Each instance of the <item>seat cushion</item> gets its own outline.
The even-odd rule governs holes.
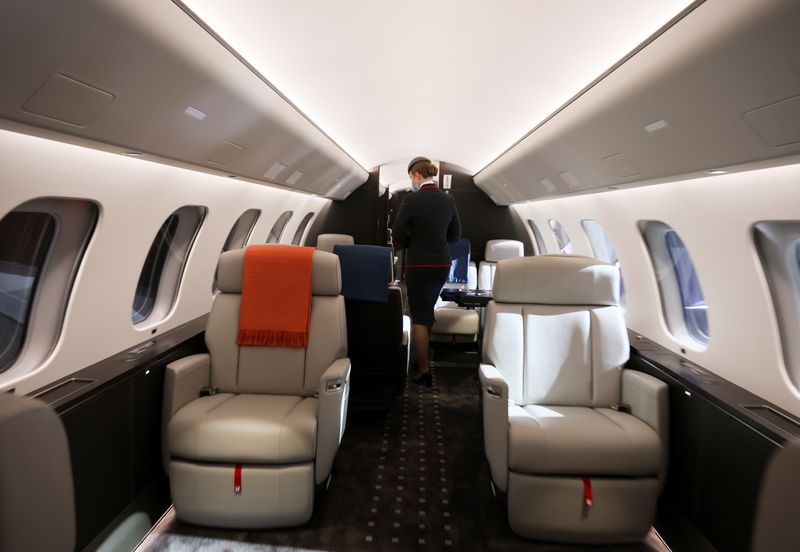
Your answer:
[[[532,405],[526,406],[510,405],[509,410],[509,468],[518,473],[602,476],[652,476],[658,473],[662,457],[662,446],[658,434],[645,423],[634,416],[607,408],[565,407]]]
[[[194,461],[269,464],[282,464],[312,461],[315,457],[318,399],[279,395],[232,394],[222,393],[196,399],[178,411],[170,422],[166,433],[170,456]]]
[[[435,311],[435,322],[432,327],[432,333],[439,334],[474,335],[478,333],[479,329],[479,314],[474,310],[467,310],[456,306],[455,308],[447,307],[437,308]]]

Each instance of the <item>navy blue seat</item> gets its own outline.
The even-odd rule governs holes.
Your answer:
[[[348,356],[351,361],[351,383],[349,404],[351,409],[373,409],[388,410],[394,402],[396,395],[404,388],[408,367],[408,337],[404,327],[402,294],[399,288],[389,285],[391,278],[392,258],[391,249],[386,247],[359,245],[336,245],[333,252],[339,256],[342,275],[342,293],[345,299],[348,341]]]

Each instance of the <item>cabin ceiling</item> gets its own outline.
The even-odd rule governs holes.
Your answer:
[[[182,0],[185,5],[364,167],[381,166],[381,181],[384,186],[407,180],[407,161],[420,154],[458,164],[474,175],[549,115],[681,12],[692,0],[645,2],[638,0],[558,0],[518,0],[502,2],[452,0],[388,2],[358,0],[289,2],[256,0]]]
[[[381,183],[394,189],[407,183],[406,164],[416,154],[446,161],[447,166],[476,176],[474,181],[499,205],[673,180],[716,169],[731,170],[750,162],[783,163],[800,153],[800,8],[798,0],[603,0],[517,0],[500,3],[445,0],[434,2],[305,1],[117,0],[0,2],[0,119],[56,131],[62,140],[83,140],[142,153],[156,160],[171,161],[340,200],[366,181],[368,168],[381,166]]]

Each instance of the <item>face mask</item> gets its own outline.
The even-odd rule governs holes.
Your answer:
[[[412,183],[411,186],[412,192],[417,192],[420,190],[420,186],[418,184],[414,183]]]

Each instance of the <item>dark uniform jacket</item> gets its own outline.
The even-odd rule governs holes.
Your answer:
[[[461,224],[454,199],[448,194],[442,191],[434,184],[424,184],[419,191],[408,196],[404,199],[397,216],[393,231],[393,239],[396,246],[407,247],[406,268],[429,266],[449,266],[451,261],[447,244],[460,240],[461,234]]]

